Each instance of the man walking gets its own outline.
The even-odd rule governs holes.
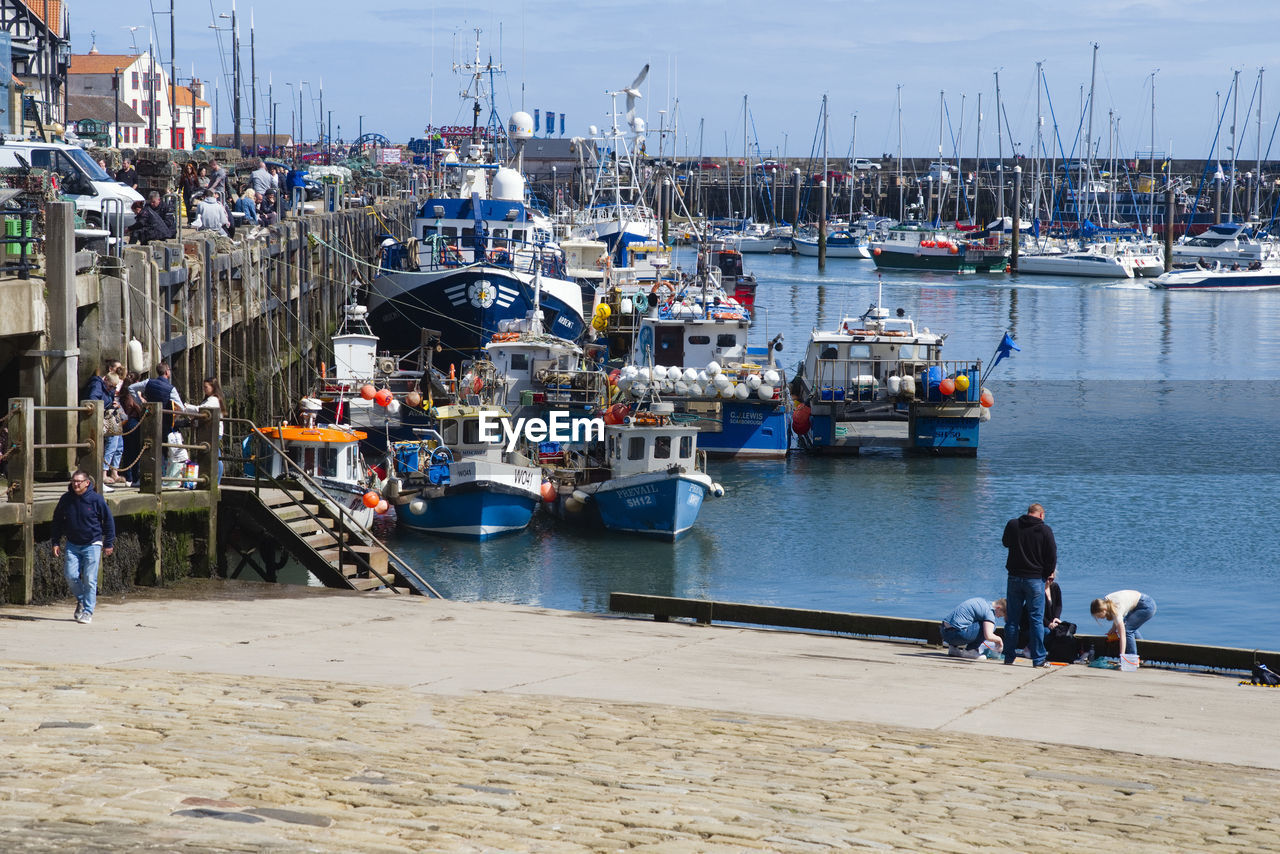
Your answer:
[[[112,554],[115,536],[114,520],[104,498],[94,490],[91,478],[85,471],[77,470],[72,476],[68,489],[59,500],[52,519],[53,553],[55,558],[64,556],[60,544],[65,533],[66,541],[64,563],[64,575],[77,603],[74,615],[75,621],[82,624],[90,624],[95,607],[98,572],[101,556]]]
[[[1004,664],[1013,664],[1017,650],[1016,644],[1024,615],[1030,624],[1030,651],[1035,668],[1044,666],[1047,658],[1044,640],[1045,581],[1057,567],[1056,543],[1052,530],[1044,521],[1045,511],[1040,503],[1032,503],[1025,514],[1006,523],[1001,543],[1009,550],[1006,565],[1008,573],[1004,657]]]

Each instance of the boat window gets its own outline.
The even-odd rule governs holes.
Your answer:
[[[722,348],[727,348],[736,346],[736,334],[728,333],[718,335],[716,346]]]
[[[834,346],[827,346],[821,352],[819,358],[823,360],[834,360],[838,358],[838,349]]]
[[[656,436],[654,444],[654,459],[669,459],[671,455],[671,436]]]
[[[441,431],[441,435],[445,444],[450,446],[458,444],[458,423],[456,419],[447,419],[442,422]]]
[[[688,337],[688,343],[692,345],[706,345],[710,343],[710,337],[705,335],[694,335]]]
[[[870,358],[870,345],[866,343],[855,343],[848,346],[848,358],[852,359],[863,358]]]
[[[687,459],[692,456],[693,442],[691,436],[683,436],[680,440],[680,449],[679,454],[682,459]]]
[[[607,440],[607,457],[611,459],[614,457],[616,450],[616,441],[614,436],[610,435]]]
[[[638,460],[644,458],[645,442],[644,437],[640,436],[630,438],[628,453],[628,460]]]
[[[916,344],[904,343],[899,347],[899,359],[911,359],[916,358]]]
[[[526,354],[522,353],[514,353],[511,355],[510,366],[512,370],[528,370],[528,359]]]
[[[446,238],[451,239],[455,238],[458,233],[457,227],[453,226],[448,226],[443,229],[443,234]]]
[[[481,443],[479,432],[479,418],[467,419],[463,422],[463,444],[472,445]]]

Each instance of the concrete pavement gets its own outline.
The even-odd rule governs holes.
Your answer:
[[[1212,850],[1279,850],[1272,795],[1280,778],[1280,742],[1274,736],[1280,689],[1239,687],[1237,677],[1145,669],[1130,674],[1072,666],[1042,669],[954,659],[933,648],[799,633],[650,621],[520,607],[208,582],[101,603],[91,626],[73,624],[69,605],[0,610],[0,730],[10,754],[0,775],[0,844],[8,850],[258,850],[843,850],[860,847],[906,850]]]

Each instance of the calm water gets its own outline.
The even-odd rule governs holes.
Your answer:
[[[397,533],[394,547],[424,567],[433,584],[448,598],[529,604],[569,610],[606,611],[609,592],[618,591],[936,619],[965,597],[1004,595],[1004,551],[999,542],[1004,522],[1040,500],[1058,539],[1065,618],[1094,632],[1087,601],[1116,589],[1134,587],[1154,596],[1159,611],[1143,633],[1162,640],[1278,649],[1270,632],[1280,592],[1275,556],[1280,550],[1280,475],[1275,434],[1280,421],[1280,293],[1166,293],[1131,282],[1081,281],[1046,277],[963,277],[884,274],[884,305],[905,308],[919,324],[948,333],[945,355],[987,361],[1006,327],[1024,349],[1000,365],[987,383],[997,398],[977,459],[929,459],[876,451],[853,459],[794,455],[784,463],[711,463],[728,495],[704,505],[697,528],[675,545],[605,534],[587,535],[540,518],[522,535],[480,545]],[[760,284],[758,302],[767,308],[753,332],[754,344],[781,330],[789,372],[801,357],[810,328],[834,326],[843,314],[860,314],[877,296],[872,262],[833,258],[820,276],[814,258],[747,256]]]

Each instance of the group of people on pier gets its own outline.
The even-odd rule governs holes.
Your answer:
[[[180,192],[187,225],[198,230],[235,236],[237,227],[258,228],[279,223],[282,207],[287,208],[293,185],[302,179],[278,165],[269,165],[261,159],[255,161],[247,182],[238,187],[215,157],[205,164],[189,161],[183,165],[178,188]],[[134,202],[133,209],[135,220],[129,231],[129,243],[145,245],[151,241],[175,238],[177,230],[177,213],[170,202],[156,190],[151,190],[145,202]],[[136,187],[138,177],[127,159],[116,179],[123,182],[131,176],[132,186]]]
[[[977,596],[963,601],[942,622],[942,638],[953,656],[979,659],[987,649],[992,657],[1001,655],[1005,664],[1013,664],[1022,651],[1037,668],[1064,657],[1060,650],[1066,648],[1065,661],[1075,660],[1080,650],[1074,639],[1074,627],[1062,622],[1062,593],[1057,581],[1057,545],[1052,529],[1045,522],[1045,509],[1040,503],[1032,503],[1024,514],[1007,522],[1001,542],[1008,551],[1006,596],[992,602]],[[1156,612],[1155,601],[1148,595],[1135,590],[1119,590],[1091,601],[1091,616],[1111,624],[1110,636],[1117,640],[1120,652],[1136,659],[1139,630]],[[1048,649],[1045,638],[1066,642],[1057,649]],[[996,620],[1004,619],[1004,637],[995,633]],[[1056,634],[1058,628],[1069,628],[1068,633]]]

